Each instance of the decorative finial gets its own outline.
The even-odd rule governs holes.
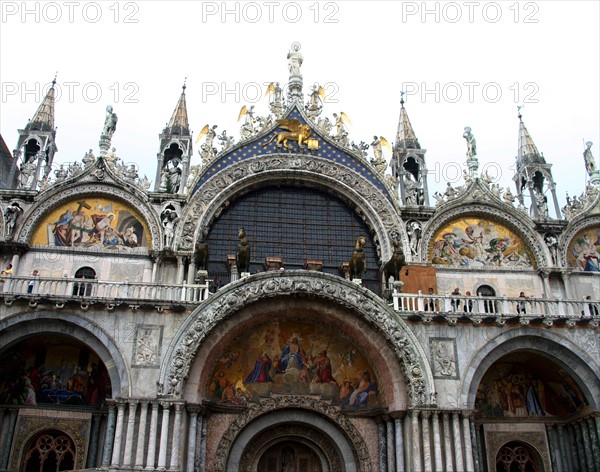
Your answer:
[[[518,112],[518,117],[521,122],[522,120],[522,116],[521,109],[524,108],[524,105],[519,105],[517,106]]]
[[[187,79],[187,75],[184,79],[184,82],[182,88],[184,94],[185,92]]]
[[[58,71],[56,71],[55,76],[52,82],[52,88],[54,88],[54,87],[57,82],[57,77]]]
[[[403,97],[404,97],[405,92],[403,91],[400,92],[401,96],[400,103],[402,108],[405,107],[403,106],[405,102]]]

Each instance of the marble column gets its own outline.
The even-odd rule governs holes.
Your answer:
[[[158,470],[166,470],[168,439],[169,426],[170,408],[170,402],[161,402],[162,410],[162,423],[161,427],[160,440],[158,460]]]
[[[188,267],[188,271],[187,280],[188,285],[193,285],[195,284],[196,268],[194,257],[191,257],[190,260]]]
[[[560,453],[561,459],[563,466],[563,471],[572,470],[572,466],[568,452],[568,447],[565,442],[566,440],[563,430],[563,424],[558,424],[556,430],[557,428],[557,434]]]
[[[473,447],[474,469],[475,472],[480,472],[484,470],[483,465],[482,449],[481,444],[481,440],[479,432],[478,427],[475,423],[473,416],[472,415],[469,419],[471,439]]]
[[[140,403],[140,419],[138,431],[138,436],[136,452],[135,461],[135,468],[139,469],[143,468],[144,464],[144,453],[146,438],[147,410],[149,402],[143,399]]]
[[[2,449],[1,453],[0,470],[8,470],[8,465],[11,445],[13,440],[14,430],[16,425],[18,409],[9,408],[9,412],[6,419],[7,425],[5,437],[6,439]]]
[[[177,275],[176,284],[182,284],[184,280],[183,281],[184,275],[184,265],[183,256],[177,256]]]
[[[585,470],[586,468],[584,445],[583,434],[579,423],[573,423],[574,436],[576,439],[576,449],[578,462],[580,470]]]
[[[199,423],[201,423],[201,429],[199,424],[200,435],[199,438],[199,452],[197,462],[198,460],[198,472],[206,472],[206,445],[207,427],[207,423],[202,416],[199,419]]]
[[[600,413],[598,412],[597,412],[593,414],[593,419],[595,424],[596,430],[597,435],[600,442]]]
[[[175,415],[173,429],[172,447],[171,452],[170,464],[169,469],[175,471],[179,469],[180,449],[181,425],[183,403],[175,403],[174,405],[175,411]]]
[[[475,469],[473,459],[473,454],[471,437],[470,422],[470,417],[472,412],[468,411],[462,412],[463,439],[464,447],[464,451],[465,467],[467,472],[474,472]]]
[[[395,453],[394,428],[393,420],[387,419],[386,423],[387,441],[387,468],[388,472],[396,472]]]
[[[116,414],[115,410],[116,410],[115,402],[111,400],[107,400],[108,409],[108,413],[106,429],[105,434],[104,447],[102,459],[102,468],[108,468],[111,462],[112,452],[114,441],[115,426]]]
[[[461,436],[460,430],[459,413],[454,411],[452,414],[453,432],[455,460],[456,460],[455,467],[456,472],[464,472],[463,456]]]
[[[86,468],[95,468],[97,465],[97,457],[99,440],[100,430],[100,424],[102,420],[102,415],[97,413],[92,414],[92,420],[90,436],[90,444],[88,454]]]
[[[581,429],[583,437],[584,443],[584,451],[588,470],[597,470],[594,466],[594,460],[592,452],[592,443],[591,438],[586,419],[581,419],[578,423]]]
[[[386,428],[385,421],[381,421],[378,425],[378,441],[379,463],[379,472],[387,472],[387,452],[386,448],[387,444]]]
[[[409,444],[412,446],[411,451],[411,461],[412,465],[411,472],[422,472],[421,457],[420,439],[419,420],[419,412],[415,410],[410,412],[411,428],[411,439]]]
[[[128,402],[129,408],[128,418],[126,430],[125,441],[125,446],[123,462],[123,466],[129,468],[131,464],[133,453],[133,441],[135,434],[135,427],[137,407],[137,400],[133,400]]]
[[[194,472],[195,465],[196,451],[197,437],[198,415],[200,408],[196,405],[188,405],[187,410],[189,414],[188,435],[187,453],[186,464],[186,472]]]
[[[596,429],[594,418],[590,415],[586,420],[590,434],[592,447],[591,446],[595,470],[600,471],[600,438]]]
[[[454,472],[453,461],[451,442],[451,439],[449,421],[449,413],[444,411],[442,415],[443,423],[444,445],[445,465],[444,472]]]
[[[395,426],[395,448],[396,456],[395,460],[396,464],[396,472],[405,472],[404,463],[404,445],[403,418],[397,418],[394,420]]]
[[[420,415],[421,419],[421,426],[423,449],[422,454],[424,466],[424,471],[428,472],[432,471],[431,446],[430,434],[429,425],[429,419],[431,416],[431,411],[421,411]]]
[[[558,472],[562,471],[563,469],[560,465],[560,450],[556,436],[556,426],[553,424],[547,424],[546,427],[549,449],[552,467],[552,470]]]
[[[118,468],[120,464],[120,458],[121,454],[123,425],[125,408],[125,401],[117,401],[117,416],[114,439],[114,444],[111,465],[112,468]]]
[[[150,470],[154,470],[155,466],[156,450],[157,435],[158,415],[159,406],[158,402],[153,402],[149,405],[152,408],[151,413],[151,420],[149,434],[148,446],[146,462],[146,469]]]
[[[434,471],[439,472],[444,472],[442,457],[442,441],[440,433],[439,414],[438,410],[432,413],[432,426],[433,438],[434,460]]]

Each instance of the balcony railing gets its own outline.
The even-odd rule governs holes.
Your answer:
[[[0,284],[0,294],[7,298],[27,297],[34,300],[44,298],[60,301],[102,302],[111,303],[118,301],[134,302],[138,304],[160,302],[176,304],[181,303],[198,303],[207,299],[210,295],[208,283],[191,285],[184,284],[144,283],[123,281],[119,282],[90,279],[70,278],[32,277],[12,276],[4,278],[4,282]]]
[[[445,319],[450,323],[455,323],[460,319],[470,319],[475,323],[494,320],[500,323],[517,319],[522,323],[526,324],[534,320],[542,321],[549,325],[551,320],[591,320],[595,327],[600,320],[600,303],[589,300],[574,300],[541,298],[464,296],[411,294],[394,291],[391,295],[392,305],[401,317],[413,320],[431,321]],[[121,302],[136,305],[150,304],[157,305],[177,305],[196,304],[208,299],[211,294],[208,281],[204,284],[171,284],[122,281],[118,282],[93,279],[20,276],[4,276],[4,282],[0,283],[0,296],[4,297],[5,303],[18,298],[27,299],[33,304],[43,298],[58,303],[77,301],[84,305],[98,302],[113,305]]]
[[[600,319],[600,303],[589,300],[570,300],[558,298],[554,299],[523,297],[503,297],[436,295],[413,294],[394,292],[392,296],[394,309],[401,314],[416,320],[421,319],[427,321],[442,317],[451,322],[455,322],[461,318],[469,318],[476,322],[496,320],[505,321],[518,318],[523,324],[533,320],[571,319],[575,318],[579,319],[596,320]]]

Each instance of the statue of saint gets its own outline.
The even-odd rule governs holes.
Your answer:
[[[117,114],[113,113],[113,109],[111,105],[106,106],[106,115],[105,122],[102,134],[110,139],[113,135],[116,129],[117,119]]]
[[[586,142],[586,148],[583,154],[585,162],[586,168],[586,170],[591,177],[592,173],[596,171],[596,163],[591,151],[591,148],[593,144],[591,141],[587,141],[589,142]]]
[[[465,127],[463,137],[466,139],[467,143],[467,151],[466,156],[470,159],[474,158],[477,154],[476,149],[476,141],[474,136],[471,131],[471,127]]]
[[[301,75],[300,70],[303,60],[303,55],[299,52],[301,47],[300,43],[294,42],[292,45],[290,50],[287,56],[290,75]]]

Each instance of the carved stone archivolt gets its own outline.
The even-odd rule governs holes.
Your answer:
[[[161,372],[162,394],[177,397],[181,396],[183,386],[200,345],[218,325],[248,304],[264,299],[290,295],[317,298],[332,302],[362,316],[377,331],[387,340],[405,375],[410,403],[414,406],[428,404],[435,397],[432,372],[426,356],[416,337],[407,326],[386,303],[366,288],[329,274],[304,271],[289,271],[285,276],[264,274],[257,277],[246,278],[230,284],[218,291],[216,295],[196,310],[181,327],[165,357]]]
[[[254,461],[258,459],[256,455],[273,439],[285,437],[292,439],[301,438],[317,446],[327,458],[332,471],[343,471],[341,461],[349,462],[349,458],[340,458],[340,449],[344,449],[338,438],[337,445],[331,434],[327,434],[319,426],[317,417],[313,416],[315,412],[328,423],[328,429],[336,430],[343,435],[343,439],[347,442],[355,457],[353,461],[357,464],[357,470],[366,472],[372,470],[371,461],[366,444],[358,431],[352,423],[340,409],[326,402],[303,396],[280,396],[267,399],[251,406],[238,415],[223,435],[218,447],[215,459],[214,470],[218,472],[227,470],[228,456],[234,443],[242,431],[250,425],[258,418],[280,411],[285,413],[272,419],[279,422],[288,415],[291,422],[270,427],[266,430],[257,430],[255,436],[245,447],[240,460],[240,471],[255,470],[251,468]],[[293,422],[303,418],[303,424],[299,427]],[[315,426],[307,427],[312,418]],[[300,412],[299,416],[293,412]]]
[[[336,449],[336,445],[324,434],[320,431],[307,425],[289,424],[282,424],[270,428],[255,437],[247,446],[240,461],[239,471],[243,472],[256,470],[256,465],[265,449],[274,442],[283,438],[298,440],[305,444],[313,445],[312,449],[317,449],[327,461],[330,472],[342,472],[343,470],[341,461]]]
[[[497,455],[501,447],[508,442],[521,441],[538,453],[543,463],[543,470],[552,470],[546,438],[545,432],[527,432],[523,431],[497,432],[488,432],[485,433],[486,438],[487,460],[489,470],[494,470],[496,467],[496,461]]]
[[[83,183],[78,181],[65,187],[58,187],[54,194],[50,192],[44,193],[43,198],[38,200],[31,208],[23,218],[24,223],[15,239],[17,242],[27,243],[43,217],[54,208],[67,201],[79,198],[87,198],[91,196],[99,196],[123,201],[132,204],[145,220],[150,230],[153,250],[158,250],[161,243],[161,227],[155,211],[146,202],[146,198],[141,192],[123,188],[109,182],[97,183]]]
[[[453,206],[437,215],[429,221],[423,233],[422,246],[421,253],[424,261],[430,261],[432,257],[429,247],[432,238],[441,227],[455,219],[474,217],[480,216],[504,224],[516,232],[528,246],[534,256],[537,267],[546,267],[552,265],[552,258],[548,248],[544,242],[542,236],[535,232],[534,227],[523,223],[524,218],[518,214],[516,210],[510,212],[499,206],[476,204],[469,205],[466,209],[463,203],[462,205]]]
[[[344,166],[335,162],[313,156],[299,155],[280,155],[276,154],[249,159],[230,165],[214,175],[196,192],[191,196],[187,211],[182,218],[183,222],[176,236],[180,242],[179,246],[182,251],[192,251],[199,227],[209,226],[212,220],[222,207],[238,193],[274,181],[296,181],[333,190],[344,200],[357,203],[357,211],[377,236],[380,246],[380,258],[387,261],[391,256],[392,248],[388,234],[393,231],[400,232],[405,253],[410,255],[405,226],[398,216],[392,202],[380,190],[359,174]]]

